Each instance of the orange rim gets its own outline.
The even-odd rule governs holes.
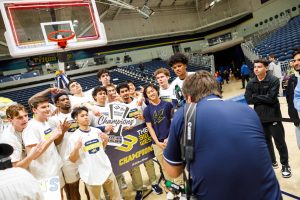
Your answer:
[[[48,39],[51,41],[56,42],[60,42],[70,40],[74,38],[75,36],[75,32],[74,32],[70,30],[57,30],[59,31],[55,31],[48,34]],[[52,36],[57,34],[59,33],[70,33],[70,36],[63,38],[60,39],[52,38]]]

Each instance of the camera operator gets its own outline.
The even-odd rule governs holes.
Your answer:
[[[194,135],[194,158],[192,162],[187,162],[187,164],[192,181],[192,189],[193,195],[198,199],[209,200],[224,199],[222,200],[239,199],[247,200],[260,199],[273,200],[282,199],[279,185],[274,173],[271,162],[260,121],[256,113],[250,107],[245,104],[231,101],[222,101],[216,80],[207,71],[199,71],[185,79],[182,89],[186,99],[187,103],[196,103],[196,115]],[[184,124],[184,108],[180,108],[174,115],[171,125],[167,147],[164,151],[164,166],[167,173],[174,178],[180,175],[184,170],[184,163],[181,156],[181,138],[183,134]]]
[[[8,144],[4,143],[0,143],[0,195],[0,199],[33,199],[37,200],[44,199],[40,186],[40,184],[28,171],[23,168],[17,167],[13,167],[10,156],[12,155],[14,150],[12,146]]]

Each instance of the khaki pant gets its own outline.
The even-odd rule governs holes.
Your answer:
[[[164,169],[162,162],[163,164],[163,149],[158,146],[155,144],[151,145],[153,146],[154,153],[158,161],[162,168],[163,173],[166,180],[169,180],[178,185],[184,185],[183,176],[183,174],[182,174],[178,177],[174,179],[169,176]]]
[[[141,173],[140,168],[141,167],[137,166],[128,171],[130,174],[132,179],[132,183],[134,190],[139,191],[141,191],[143,187],[143,181]],[[149,160],[144,163],[149,179],[150,182],[153,186],[153,184],[157,184],[156,176],[155,171],[154,164],[152,160]]]
[[[111,173],[107,180],[102,185],[104,189],[108,194],[110,198],[110,200],[118,200],[122,199],[115,175],[112,173]],[[101,185],[90,185],[86,184],[86,186],[90,196],[90,200],[100,200],[101,186]]]
[[[122,183],[125,182],[125,178],[123,174],[120,174],[116,176],[116,178],[120,192],[122,197],[124,196],[122,188]]]

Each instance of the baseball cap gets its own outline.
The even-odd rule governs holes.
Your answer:
[[[0,163],[3,162],[7,161],[9,157],[13,152],[13,147],[11,145],[4,143],[0,143]]]

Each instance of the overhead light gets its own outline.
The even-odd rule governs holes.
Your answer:
[[[125,9],[134,10],[141,14],[146,19],[147,19],[152,15],[154,14],[154,10],[153,10],[147,6],[145,5],[141,8],[136,7],[121,0],[106,0],[108,1],[112,4],[109,5],[112,5],[120,7]],[[102,3],[101,1],[98,3]]]
[[[213,0],[210,4],[206,4],[204,12],[205,11],[207,11],[209,9],[213,8],[217,2],[218,3],[222,1],[220,0]]]
[[[142,8],[137,10],[140,14],[142,14],[145,19],[147,19],[156,12],[153,11],[155,10],[153,10],[147,6],[145,4]]]

